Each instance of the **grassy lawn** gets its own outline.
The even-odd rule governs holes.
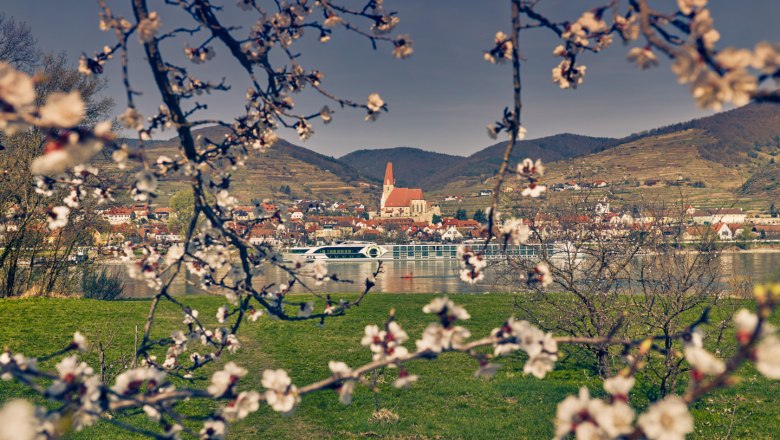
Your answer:
[[[231,438],[344,438],[369,437],[398,438],[552,438],[556,404],[584,384],[594,394],[602,396],[601,385],[581,351],[567,348],[556,368],[545,380],[522,375],[523,355],[501,358],[502,369],[490,380],[474,378],[475,362],[462,354],[445,354],[438,362],[418,361],[408,365],[409,372],[420,375],[420,380],[409,390],[397,390],[390,386],[396,371],[388,369],[380,374],[379,406],[397,415],[398,421],[372,420],[375,396],[365,387],[357,387],[351,406],[340,405],[335,392],[328,391],[306,396],[293,417],[284,417],[265,407],[230,428]],[[432,318],[420,311],[433,295],[375,294],[346,316],[328,321],[323,329],[312,322],[283,323],[262,318],[255,323],[248,323],[238,334],[244,348],[231,358],[251,372],[242,382],[242,389],[261,389],[259,373],[265,368],[286,368],[296,384],[302,385],[329,375],[328,360],[343,360],[352,367],[370,361],[370,353],[358,344],[365,325],[383,322],[390,308],[395,308],[398,321],[410,335],[409,348]],[[141,327],[149,307],[149,301],[120,301],[108,302],[74,299],[0,300],[0,344],[29,355],[49,353],[67,343],[74,331],[80,330],[94,342],[96,330],[104,336],[115,332],[114,346],[107,355],[114,358],[132,353],[135,324]],[[780,432],[780,384],[763,379],[750,368],[741,374],[743,380],[733,388],[707,397],[694,408],[697,438],[773,438]],[[484,335],[513,313],[513,297],[506,295],[452,295],[455,301],[465,306],[473,317],[466,324],[475,338]],[[70,438],[89,439],[134,438],[104,422],[82,432],[70,434]],[[217,325],[213,314],[223,301],[216,297],[194,296],[186,299],[213,326]],[[155,334],[167,335],[180,325],[181,314],[168,305],[162,308]],[[0,401],[29,394],[21,385],[1,382]],[[201,414],[211,403],[186,401],[182,410],[189,414]],[[230,359],[224,358],[200,374],[205,384],[212,371]],[[642,396],[635,396],[635,405],[641,408],[648,403]],[[131,415],[135,419],[151,428],[142,415]],[[96,367],[96,355],[89,355],[87,360]]]

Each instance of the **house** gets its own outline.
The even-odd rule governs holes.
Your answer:
[[[149,209],[148,205],[143,204],[145,205],[135,205],[132,207],[132,211],[134,215],[134,219],[136,220],[147,219],[148,221]]]
[[[762,238],[766,238],[775,239],[780,238],[780,225],[763,225],[757,224],[752,228],[753,232],[758,233]]]
[[[130,224],[133,212],[132,208],[121,207],[112,207],[102,212],[102,217],[108,221],[110,225]]]
[[[592,185],[595,188],[602,188],[607,187],[607,182],[603,180],[597,180],[593,182]]]
[[[443,241],[448,241],[452,242],[459,241],[463,240],[464,236],[455,226],[451,226],[443,233],[442,233],[441,237]]]
[[[162,207],[160,208],[154,208],[153,211],[154,217],[159,220],[166,220],[170,218],[170,214],[171,214],[170,208],[166,208]]]
[[[730,208],[728,209],[721,209],[711,210],[711,214],[714,221],[719,222],[732,224],[737,223],[741,224],[745,222],[747,216],[745,212],[740,208]]]
[[[719,208],[721,209],[699,210],[694,211],[691,215],[693,222],[697,224],[713,224],[718,223],[741,224],[745,222],[747,215],[741,208]]]
[[[482,197],[483,196],[492,196],[493,192],[493,191],[488,189],[484,189],[479,191],[478,196]]]
[[[780,225],[780,217],[762,216],[757,216],[750,219],[750,222],[756,225]]]
[[[715,232],[721,240],[732,240],[735,234],[733,232],[729,227],[729,225],[725,223],[719,223],[712,226]]]
[[[304,212],[298,209],[294,209],[296,210],[291,211],[290,216],[289,216],[291,220],[303,220],[304,216]]]

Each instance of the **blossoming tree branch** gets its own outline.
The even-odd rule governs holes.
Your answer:
[[[560,402],[555,422],[556,437],[680,439],[694,429],[688,406],[712,390],[732,385],[735,372],[746,362],[754,362],[758,371],[770,379],[780,379],[780,338],[768,320],[780,299],[779,286],[756,287],[756,311],[741,310],[735,315],[737,351],[725,360],[702,348],[707,313],[677,334],[637,338],[557,336],[510,316],[490,333],[474,338],[465,325],[470,313],[446,297],[433,300],[421,311],[435,317],[412,347],[401,317],[390,311],[385,322],[367,326],[354,340],[371,352],[372,362],[352,367],[334,358],[328,365],[333,374],[312,383],[294,385],[295,371],[263,370],[261,390],[238,391],[238,384],[250,371],[230,360],[212,375],[207,386],[199,388],[194,372],[241,349],[237,334],[241,327],[261,319],[328,321],[348,314],[367,297],[382,269],[363,281],[363,293],[352,300],[337,300],[313,292],[307,285],[346,282],[322,264],[285,263],[275,248],[249,242],[248,233],[258,223],[284,228],[280,214],[267,215],[258,205],[253,221],[234,218],[238,200],[230,194],[234,172],[252,155],[273,147],[279,127],[292,128],[304,140],[314,135],[313,119],[327,124],[343,108],[364,112],[366,121],[374,121],[389,108],[377,92],[362,100],[338,97],[327,89],[323,72],[300,63],[296,44],[307,35],[329,45],[337,28],[401,59],[413,55],[413,40],[407,35],[394,35],[400,17],[385,9],[383,0],[367,0],[359,8],[329,0],[245,1],[223,6],[204,0],[156,2],[157,11],[144,0],[131,0],[132,16],[122,17],[100,0],[100,27],[114,39],[97,52],[82,55],[78,68],[83,75],[102,75],[105,63],[120,62],[127,107],[117,122],[139,136],[136,148],[118,142],[111,120],[85,126],[85,104],[78,92],[54,93],[39,103],[34,78],[6,64],[0,65],[0,128],[7,136],[35,129],[46,138],[44,151],[31,165],[37,191],[50,198],[48,226],[52,231],[65,227],[88,198],[103,204],[125,190],[138,202],[155,198],[160,179],[179,174],[190,182],[195,204],[183,242],[165,248],[127,243],[121,253],[131,276],[156,289],[135,357],[138,364],[107,384],[78,355],[89,343],[78,331],[69,345],[54,353],[31,355],[8,349],[0,355],[1,379],[18,381],[57,404],[40,408],[22,400],[9,401],[0,411],[0,439],[54,438],[71,429],[79,430],[102,419],[121,428],[156,438],[225,438],[229,422],[243,418],[265,404],[282,413],[292,413],[301,398],[312,392],[333,392],[346,405],[366,374],[382,368],[398,368],[397,388],[415,384],[414,362],[435,361],[442,352],[462,352],[473,358],[477,376],[492,376],[500,356],[522,350],[527,356],[523,371],[541,379],[556,366],[560,344],[603,344],[621,348],[624,368],[603,383],[608,399],[591,398],[586,388]],[[491,138],[504,134],[509,138],[488,215],[487,237],[503,243],[525,243],[533,233],[521,219],[501,217],[499,191],[506,177],[515,173],[526,183],[521,195],[534,198],[545,192],[543,163],[529,158],[517,165],[509,163],[513,147],[527,132],[521,121],[521,37],[531,30],[546,29],[562,41],[550,49],[562,61],[552,69],[552,80],[562,88],[576,88],[586,80],[583,59],[594,58],[617,38],[630,46],[626,57],[643,69],[659,65],[658,52],[669,58],[681,84],[690,84],[692,97],[702,107],[718,109],[725,104],[742,105],[753,99],[778,102],[778,90],[770,82],[780,74],[780,46],[762,42],[752,49],[718,47],[719,37],[705,0],[678,0],[676,10],[658,11],[649,0],[615,0],[572,17],[547,17],[537,12],[541,0],[510,0],[511,31],[498,33],[483,58],[490,62],[512,64],[513,102],[487,130]],[[683,342],[683,356],[692,368],[692,381],[683,395],[667,395],[638,416],[627,398],[649,353],[667,350],[660,342],[672,339]],[[196,67],[217,57],[236,63],[246,75],[246,98],[242,115],[230,121],[201,118],[206,97],[236,86],[198,77]],[[184,271],[198,278],[200,286],[225,296],[226,305],[211,311],[221,326],[207,329],[199,312],[168,292],[175,277]],[[161,103],[156,114],[141,115],[128,65],[135,59],[147,64]],[[98,151],[108,152],[120,169],[139,168],[128,187],[110,187],[90,160]],[[482,279],[487,265],[482,249],[459,249],[460,278],[471,284]],[[181,313],[181,328],[162,338],[153,335],[160,302],[171,302]],[[180,147],[174,156],[153,155],[145,144],[164,129],[175,129]],[[175,405],[190,398],[217,401],[212,413],[196,417],[181,413]],[[220,10],[238,7],[254,17],[249,30],[221,22]],[[553,282],[549,268],[541,262],[525,275],[526,282],[545,288]],[[284,284],[261,284],[259,274],[268,264],[282,269],[290,280]],[[297,108],[294,97],[304,90],[314,91],[324,103],[318,108]],[[324,310],[314,310],[314,303],[287,298],[294,285],[325,302]],[[192,130],[217,124],[230,132],[222,139],[198,138]],[[141,411],[158,427],[154,431],[117,416]],[[176,13],[189,20],[189,27],[167,28],[162,17]],[[182,51],[190,65],[178,65],[171,54]],[[40,362],[57,360],[53,372],[38,367]]]

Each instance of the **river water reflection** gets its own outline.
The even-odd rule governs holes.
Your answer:
[[[511,290],[511,286],[502,286],[496,283],[496,278],[490,271],[486,272],[485,280],[475,285],[469,285],[462,282],[458,278],[456,261],[387,261],[383,264],[385,272],[379,276],[373,292],[398,293],[485,293]],[[780,252],[745,252],[721,254],[720,261],[724,277],[731,278],[736,277],[750,279],[757,282],[765,281],[780,270]],[[328,265],[330,273],[337,273],[340,278],[346,280],[354,280],[354,283],[338,283],[328,282],[321,286],[309,285],[314,290],[320,292],[360,292],[363,287],[363,281],[378,267],[376,262],[335,262]],[[171,292],[177,295],[203,293],[195,284],[195,278],[187,279],[183,275],[173,282]],[[127,278],[124,296],[139,298],[151,296],[155,293],[144,284]],[[279,269],[272,269],[261,278],[264,284],[285,282],[287,278]],[[298,286],[292,290],[302,291],[302,287]]]

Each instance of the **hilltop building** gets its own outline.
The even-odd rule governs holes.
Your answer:
[[[380,208],[378,214],[379,218],[410,218],[420,222],[431,222],[434,215],[440,215],[439,206],[428,202],[424,198],[423,190],[420,188],[399,188],[395,186],[395,181],[393,171],[392,162],[388,162],[383,183],[383,191],[381,199]]]

